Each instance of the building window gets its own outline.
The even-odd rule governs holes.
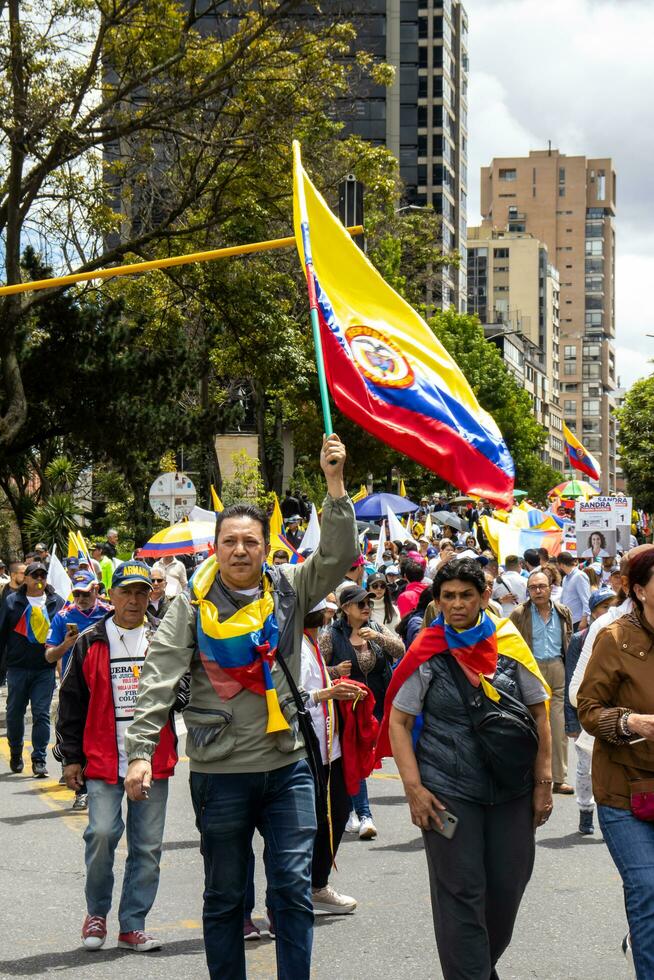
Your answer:
[[[419,75],[418,80],[418,98],[428,98],[428,75]]]
[[[517,172],[515,168],[499,168],[499,179],[505,181],[517,181]]]
[[[509,258],[509,248],[494,248],[494,254],[493,252],[495,258]]]
[[[524,222],[517,222],[513,221],[508,224],[508,232],[524,233],[526,230],[526,226]]]
[[[564,400],[563,407],[566,414],[574,415],[576,411],[576,402],[572,400]]]
[[[564,362],[564,376],[574,376],[577,372],[577,365],[576,361],[568,361]]]
[[[576,346],[564,346],[564,359],[568,360],[576,358]]]
[[[583,404],[583,411],[585,415],[598,415],[600,411],[600,399],[594,400],[584,400],[582,404]]]
[[[585,254],[588,256],[601,256],[603,253],[603,243],[602,239],[587,239],[585,243]]]
[[[601,376],[601,365],[598,363],[583,363],[583,379],[599,379]]]

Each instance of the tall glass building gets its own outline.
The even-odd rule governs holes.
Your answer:
[[[468,66],[467,40],[468,22],[464,6],[457,0],[363,0],[333,1],[321,4],[325,15],[349,19],[357,29],[356,48],[370,51],[376,58],[395,67],[395,83],[388,88],[367,82],[360,85],[353,98],[338,104],[334,111],[345,123],[345,133],[352,132],[379,145],[386,145],[397,158],[405,188],[404,204],[419,206],[431,204],[442,218],[442,242],[444,251],[457,250],[461,256],[460,268],[445,269],[442,286],[442,305],[446,307],[452,303],[459,310],[466,310],[467,110]]]

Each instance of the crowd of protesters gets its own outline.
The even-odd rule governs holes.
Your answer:
[[[452,511],[444,498],[425,499],[406,534],[380,548],[363,538],[343,482],[345,447],[335,435],[323,442],[321,464],[327,484],[318,548],[302,555],[302,525],[311,515],[307,499],[289,490],[281,506],[289,550],[269,552],[267,515],[252,505],[233,505],[217,515],[215,553],[200,564],[172,555],[150,565],[136,557],[120,562],[114,529],[86,555],[66,562],[71,593],[59,596],[47,579],[50,557],[46,546],[0,570],[0,686],[7,685],[7,733],[12,773],[23,772],[26,711],[31,707],[31,774],[46,778],[52,698],[59,679],[55,750],[75,811],[89,813],[84,834],[86,877],[82,944],[90,951],[104,946],[112,901],[114,853],[126,829],[127,861],[118,910],[118,947],[145,953],[162,945],[145,927],[157,892],[169,781],[178,761],[176,727],[182,718],[205,876],[203,927],[208,972],[212,978],[246,978],[245,944],[268,932],[275,940],[278,978],[301,980],[310,976],[314,913],[353,914],[359,901],[334,887],[335,858],[344,834],[368,842],[378,837],[366,784],[374,765],[394,755],[413,821],[423,834],[437,948],[445,980],[492,980],[511,935],[535,857],[534,834],[551,816],[554,794],[576,795],[580,835],[595,834],[595,815],[624,885],[628,927],[623,945],[640,979],[654,976],[654,886],[650,873],[654,814],[654,727],[647,667],[654,656],[654,545],[644,545],[620,556],[553,557],[543,548],[497,561],[479,524],[485,502]],[[520,738],[498,762],[478,728],[479,692],[512,716]],[[265,929],[254,922],[254,831],[265,841]],[[576,761],[574,787],[568,781],[568,746],[572,740]]]

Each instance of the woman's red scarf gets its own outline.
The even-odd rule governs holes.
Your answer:
[[[442,614],[429,626],[421,631],[395,669],[385,696],[385,707],[376,750],[376,763],[380,764],[382,758],[392,755],[389,734],[389,719],[393,701],[402,685],[421,665],[436,655],[448,652],[460,663],[476,676],[480,674],[491,677],[495,674],[497,667],[498,650],[495,624],[483,610],[479,620],[472,628],[460,632],[445,623]]]

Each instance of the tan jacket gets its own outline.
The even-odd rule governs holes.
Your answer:
[[[618,724],[620,717],[628,710],[645,714],[654,713],[654,634],[635,611],[620,618],[599,632],[577,698],[579,719],[585,730],[596,737],[592,763],[593,792],[598,803],[617,808],[630,809],[630,781],[646,779],[654,780],[654,741],[640,741],[633,745],[620,734]]]
[[[532,606],[531,599],[516,606],[509,617],[533,652],[532,619]],[[553,600],[552,604],[562,621],[562,643],[561,656],[564,657],[573,631],[572,617],[569,608]]]

